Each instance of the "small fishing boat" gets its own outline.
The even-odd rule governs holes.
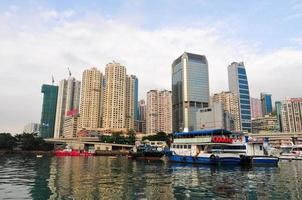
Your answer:
[[[281,147],[282,153],[281,151],[280,159],[283,160],[302,160],[302,145],[290,145],[292,146],[288,146],[284,147],[286,146]]]

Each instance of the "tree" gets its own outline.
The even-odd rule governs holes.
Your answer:
[[[11,150],[16,146],[16,139],[9,133],[0,133],[0,149],[4,149]]]

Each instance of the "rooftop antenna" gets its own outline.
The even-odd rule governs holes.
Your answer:
[[[70,69],[68,68],[70,67],[67,68],[69,73],[69,77],[71,77],[72,74]]]
[[[54,85],[55,79],[54,81],[54,76],[52,74],[52,85]]]

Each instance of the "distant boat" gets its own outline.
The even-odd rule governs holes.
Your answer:
[[[67,146],[65,149],[61,150],[56,150],[54,154],[56,156],[93,156],[95,153],[93,151],[77,150],[71,149],[71,148]]]
[[[302,160],[302,145],[292,145],[290,146],[282,146],[281,148],[282,152],[280,156],[280,159],[283,160]]]
[[[130,152],[129,155],[129,157],[136,159],[154,160],[160,160],[165,154],[163,150],[163,148],[155,146],[151,146],[150,144],[144,143],[138,143],[140,144],[136,144]]]

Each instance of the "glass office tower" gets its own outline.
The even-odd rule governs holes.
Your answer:
[[[228,72],[229,90],[233,93],[237,95],[239,99],[239,105],[241,126],[241,130],[249,132],[251,132],[251,112],[250,101],[249,88],[247,76],[244,64],[243,62],[233,62],[228,67]]]
[[[183,54],[172,63],[172,116],[173,121],[172,122],[173,132],[185,131],[189,131],[196,130],[196,113],[199,108],[208,107],[209,103],[209,81],[208,64],[207,60],[205,56],[185,52],[184,54]]]
[[[42,93],[44,94],[43,99],[42,110],[40,128],[40,136],[43,138],[53,138],[54,136],[55,119],[56,115],[57,98],[58,92],[58,86],[51,85],[47,85],[43,84],[41,90]]]
[[[261,103],[262,111],[263,116],[268,115],[272,113],[272,103],[271,94],[263,93],[260,94],[261,99]]]

